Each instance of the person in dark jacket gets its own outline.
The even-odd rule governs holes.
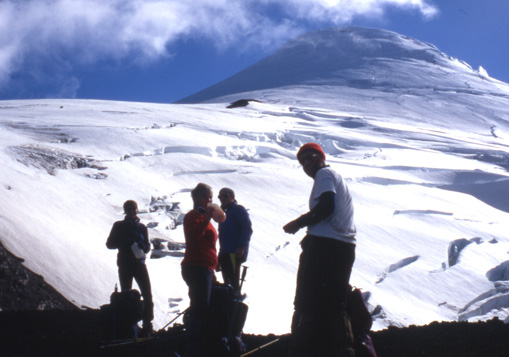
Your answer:
[[[235,194],[232,189],[225,187],[220,190],[218,197],[221,203],[221,207],[226,213],[226,220],[219,224],[219,235],[220,249],[218,258],[224,282],[231,285],[235,290],[239,291],[240,271],[240,267],[247,259],[249,248],[250,239],[253,232],[252,225],[248,212],[243,206],[238,204],[235,198]]]
[[[136,201],[128,200],[123,205],[125,215],[125,219],[114,223],[106,243],[107,248],[112,249],[118,249],[117,261],[120,286],[122,291],[129,290],[132,288],[133,277],[134,278],[141,292],[144,304],[142,333],[146,335],[152,334],[153,304],[150,279],[145,262],[145,256],[150,250],[150,245],[147,227],[141,223],[137,216],[138,208]],[[135,256],[135,250],[138,257]]]

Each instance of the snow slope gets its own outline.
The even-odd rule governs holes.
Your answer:
[[[182,215],[192,207],[189,191],[199,182],[207,182],[217,191],[227,185],[236,191],[238,201],[249,209],[254,228],[244,291],[250,308],[245,333],[285,333],[289,331],[302,231],[293,236],[284,233],[281,226],[306,211],[312,181],[300,169],[294,155],[301,144],[312,140],[323,145],[329,163],[345,177],[354,197],[358,235],[357,256],[351,282],[364,290],[375,317],[375,329],[448,320],[486,320],[496,315],[505,320],[509,315],[509,200],[509,86],[444,54],[431,45],[387,31],[359,28],[340,28],[311,33],[288,43],[273,55],[233,77],[182,101],[195,104],[160,104],[82,100],[42,100],[0,101],[0,193],[0,239],[5,246],[78,306],[98,307],[107,303],[117,281],[116,253],[104,247],[113,221],[123,219],[121,204],[128,199],[136,199],[155,248],[147,263],[152,281],[156,310],[155,328],[160,328],[188,306],[187,288],[179,273],[183,251]],[[245,107],[226,109],[236,99],[257,99]]]

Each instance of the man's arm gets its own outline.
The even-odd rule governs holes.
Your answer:
[[[112,228],[106,242],[106,245],[108,249],[115,249],[119,248],[119,230],[118,223],[115,223]]]
[[[294,234],[295,233],[302,228],[308,226],[318,223],[326,218],[334,212],[335,206],[335,193],[331,191],[326,192],[322,193],[317,204],[307,213],[301,216],[295,220],[290,222],[283,227],[286,233]]]

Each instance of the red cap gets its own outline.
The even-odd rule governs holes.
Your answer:
[[[303,145],[302,145],[297,154],[297,158],[303,153],[307,151],[314,151],[321,155],[324,160],[325,160],[326,156],[323,150],[319,144],[315,143],[307,143]]]

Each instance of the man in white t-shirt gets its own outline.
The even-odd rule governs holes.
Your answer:
[[[315,180],[309,202],[309,212],[290,222],[283,227],[286,233],[294,234],[302,228],[308,227],[307,234],[301,242],[302,252],[300,257],[294,306],[295,310],[292,322],[292,340],[290,356],[348,356],[352,346],[345,309],[346,296],[349,290],[349,280],[355,257],[355,241],[356,229],[354,224],[352,199],[347,186],[342,177],[325,163],[325,153],[317,143],[307,143],[300,148],[297,154],[297,158],[305,173]]]

